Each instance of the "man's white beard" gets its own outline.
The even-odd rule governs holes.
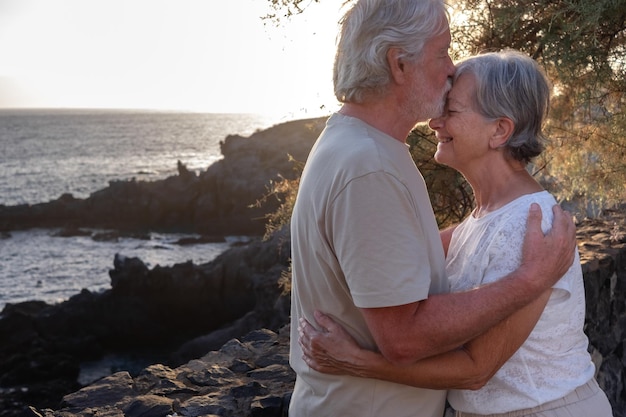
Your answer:
[[[451,81],[449,78],[442,91],[438,94],[439,99],[432,101],[425,102],[423,97],[428,96],[427,92],[428,88],[423,85],[419,85],[410,93],[409,102],[413,104],[405,110],[415,118],[417,123],[424,122],[432,118],[438,117],[442,115],[445,107],[445,103],[447,95],[451,87]]]

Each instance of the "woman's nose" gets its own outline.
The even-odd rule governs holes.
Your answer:
[[[443,125],[443,117],[436,117],[438,118],[433,118],[429,120],[428,125],[431,130],[435,130],[440,129]]]

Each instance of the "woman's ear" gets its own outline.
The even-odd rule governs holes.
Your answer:
[[[496,124],[494,132],[490,139],[490,147],[494,149],[498,148],[504,145],[513,133],[515,126],[514,122],[510,119],[506,117],[499,117],[494,123]]]
[[[401,55],[402,49],[395,47],[391,47],[387,52],[386,58],[390,69],[390,72],[394,82],[398,84],[403,84],[405,80],[407,67],[406,63],[404,59]]]

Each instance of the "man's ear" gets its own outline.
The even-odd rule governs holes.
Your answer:
[[[515,126],[514,122],[510,119],[506,117],[499,117],[495,122],[495,129],[490,139],[490,147],[494,149],[498,148],[504,145],[513,133]]]
[[[406,77],[406,72],[407,68],[405,60],[401,56],[402,52],[401,48],[393,47],[387,51],[386,59],[390,69],[390,73],[394,82],[398,84],[404,84]]]

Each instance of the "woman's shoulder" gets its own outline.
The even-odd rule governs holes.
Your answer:
[[[546,190],[522,196],[515,200],[514,203],[509,211],[509,222],[523,222],[525,231],[525,223],[528,217],[529,211],[531,204],[536,203],[541,207],[542,213],[542,227],[545,233],[551,228],[553,217],[552,207],[557,204],[557,202],[553,195]]]
[[[553,216],[552,207],[557,203],[552,195],[546,191],[538,192],[524,195],[517,198],[484,218],[474,221],[480,224],[481,222],[492,230],[498,230],[500,235],[510,237],[515,235],[524,236],[526,229],[526,224],[531,204],[535,203],[539,204],[542,210],[542,227],[544,231],[551,226]]]
[[[544,219],[547,216],[552,217],[552,207],[557,203],[554,197],[546,190],[524,195],[519,197],[508,205],[509,209],[508,212],[512,213],[516,213],[525,217],[527,217],[531,204],[536,203],[541,207]]]

